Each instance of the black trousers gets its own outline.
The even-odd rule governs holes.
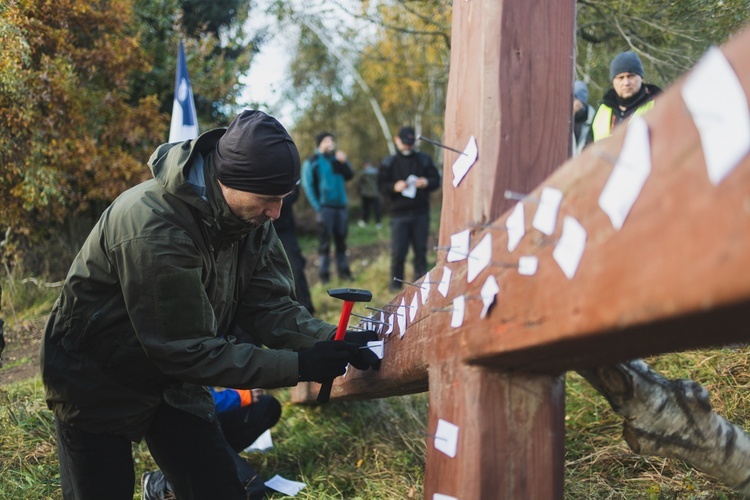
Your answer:
[[[429,230],[429,213],[410,215],[392,215],[391,220],[391,236],[392,240],[391,259],[391,278],[404,279],[404,269],[407,254],[410,244],[414,254],[414,279],[418,279],[427,272],[427,266],[426,255]],[[400,288],[400,283],[392,282],[391,288]]]
[[[299,246],[295,226],[289,227],[277,228],[277,234],[283,245],[291,266],[295,282],[295,292],[297,301],[307,309],[313,315],[314,309],[308,283],[304,271],[306,264],[306,260],[303,255]]]
[[[238,476],[237,466],[218,422],[209,422],[163,403],[153,419],[145,438],[152,456],[174,488],[176,496],[182,500],[246,499],[246,492]],[[132,500],[135,480],[131,443],[126,437],[91,433],[70,427],[56,418],[57,443],[63,496],[65,500],[86,500],[91,499]]]
[[[370,217],[370,213],[372,213],[374,217],[375,223],[380,223],[381,221],[380,199],[376,197],[375,198],[362,196],[361,200],[362,204],[362,218],[365,222],[369,222]]]

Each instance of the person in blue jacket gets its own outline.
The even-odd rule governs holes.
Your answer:
[[[318,270],[321,281],[326,284],[330,279],[330,242],[333,237],[335,249],[335,263],[339,278],[351,281],[352,277],[346,253],[346,240],[348,229],[347,197],[345,183],[353,177],[354,173],[345,153],[337,150],[334,136],[329,132],[321,132],[316,137],[317,151],[302,164],[302,185],[310,205],[316,213],[316,221],[319,227]]]
[[[263,433],[277,423],[281,414],[281,406],[278,400],[260,389],[237,389],[209,388],[213,397],[217,415],[226,441],[226,445],[234,461],[239,479],[245,487],[249,499],[253,500],[263,498],[266,488],[263,477],[238,454],[256,441]],[[142,500],[160,500],[174,497],[172,486],[161,471],[146,472],[142,478]]]

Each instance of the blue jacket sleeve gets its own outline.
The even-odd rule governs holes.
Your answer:
[[[214,400],[215,408],[217,413],[221,413],[233,409],[241,407],[241,402],[239,394],[233,390],[226,390],[218,391],[211,387],[209,387]]]
[[[320,209],[320,201],[316,193],[316,188],[314,184],[314,179],[313,164],[309,161],[304,161],[302,168],[302,185],[308,200],[314,211],[318,212]]]

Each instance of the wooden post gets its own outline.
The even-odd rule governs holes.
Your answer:
[[[423,391],[430,385],[429,433],[434,435],[440,418],[460,427],[457,454],[454,459],[433,448],[434,438],[428,436],[425,498],[439,493],[465,499],[496,498],[562,498],[564,387],[561,372],[619,362],[645,355],[748,339],[750,335],[750,156],[746,156],[724,181],[715,186],[709,182],[700,137],[680,95],[681,81],[659,98],[655,109],[644,116],[649,128],[652,170],[623,227],[617,232],[597,202],[621,150],[627,128],[619,127],[611,137],[587,148],[581,156],[566,163],[571,138],[574,1],[473,0],[454,3],[452,59],[444,143],[462,149],[472,134],[477,138],[479,158],[466,178],[454,189],[451,166],[457,154],[446,153],[440,245],[449,245],[451,235],[477,222],[492,222],[492,228],[472,230],[472,243],[491,233],[493,260],[517,260],[521,254],[539,257],[539,271],[533,276],[521,276],[515,269],[487,267],[469,284],[466,262],[447,263],[442,253],[429,281],[439,280],[446,266],[454,271],[448,298],[433,291],[403,332],[396,331],[386,338],[385,360],[379,372],[353,372],[333,386],[332,398],[381,397]],[[554,261],[552,251],[562,232],[559,221],[551,237],[530,228],[536,204],[526,203],[526,235],[514,252],[507,252],[505,189],[536,195],[546,186],[557,188],[564,194],[558,218],[574,216],[587,231],[586,249],[574,278],[568,278]],[[466,319],[460,327],[450,327],[450,315],[442,312],[459,295],[476,297],[489,274],[496,278],[501,291],[487,319],[478,319],[481,301],[467,301]],[[722,49],[750,101],[750,31],[745,31]],[[412,286],[393,299],[390,304],[409,303],[416,291]],[[299,390],[292,395],[298,403],[310,397]]]

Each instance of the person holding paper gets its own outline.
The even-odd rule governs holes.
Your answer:
[[[271,222],[278,217],[283,201],[300,178],[300,156],[292,139],[278,120],[258,110],[244,110],[225,128],[210,130],[192,140],[158,146],[147,163],[154,177],[123,192],[104,212],[73,261],[44,331],[40,362],[47,403],[54,415],[63,499],[131,499],[136,485],[131,443],[145,441],[154,460],[173,485],[177,498],[247,498],[218,421],[209,386],[245,389],[287,387],[302,381],[327,382],[345,373],[347,363],[364,370],[381,362],[359,335],[334,342],[336,326],[312,317],[293,297],[294,281],[289,261]]]
[[[424,275],[427,271],[426,253],[429,230],[429,193],[440,186],[441,178],[431,159],[428,155],[414,150],[416,136],[413,127],[403,126],[394,140],[398,152],[384,159],[380,166],[378,176],[378,184],[384,199],[388,199],[390,208],[392,248],[391,253],[391,278],[403,280],[406,256],[410,245],[413,250],[415,279]],[[401,283],[390,279],[389,289],[394,292],[401,290]]]
[[[610,79],[613,86],[606,92],[594,118],[593,127],[594,141],[598,141],[610,135],[615,126],[622,122],[626,121],[635,114],[642,114],[654,107],[653,99],[662,91],[659,87],[653,84],[643,83],[644,71],[642,63],[638,55],[633,50],[620,53],[614,57],[610,64]]]
[[[216,411],[226,443],[227,451],[232,457],[236,466],[238,477],[244,486],[247,494],[247,498],[252,500],[263,498],[266,491],[264,480],[257,471],[238,454],[249,447],[265,432],[278,422],[281,415],[281,406],[278,400],[260,389],[239,389],[209,388],[213,397]],[[174,496],[173,488],[161,470],[146,472],[141,479],[143,500],[160,500]]]
[[[345,182],[353,178],[354,173],[345,153],[336,149],[335,137],[329,132],[321,132],[316,137],[316,151],[302,165],[302,185],[310,205],[316,213],[316,220],[319,229],[318,266],[319,277],[324,284],[330,282],[330,242],[333,237],[335,251],[335,264],[339,278],[347,280],[352,279],[346,251],[346,241],[348,230],[347,196]]]

